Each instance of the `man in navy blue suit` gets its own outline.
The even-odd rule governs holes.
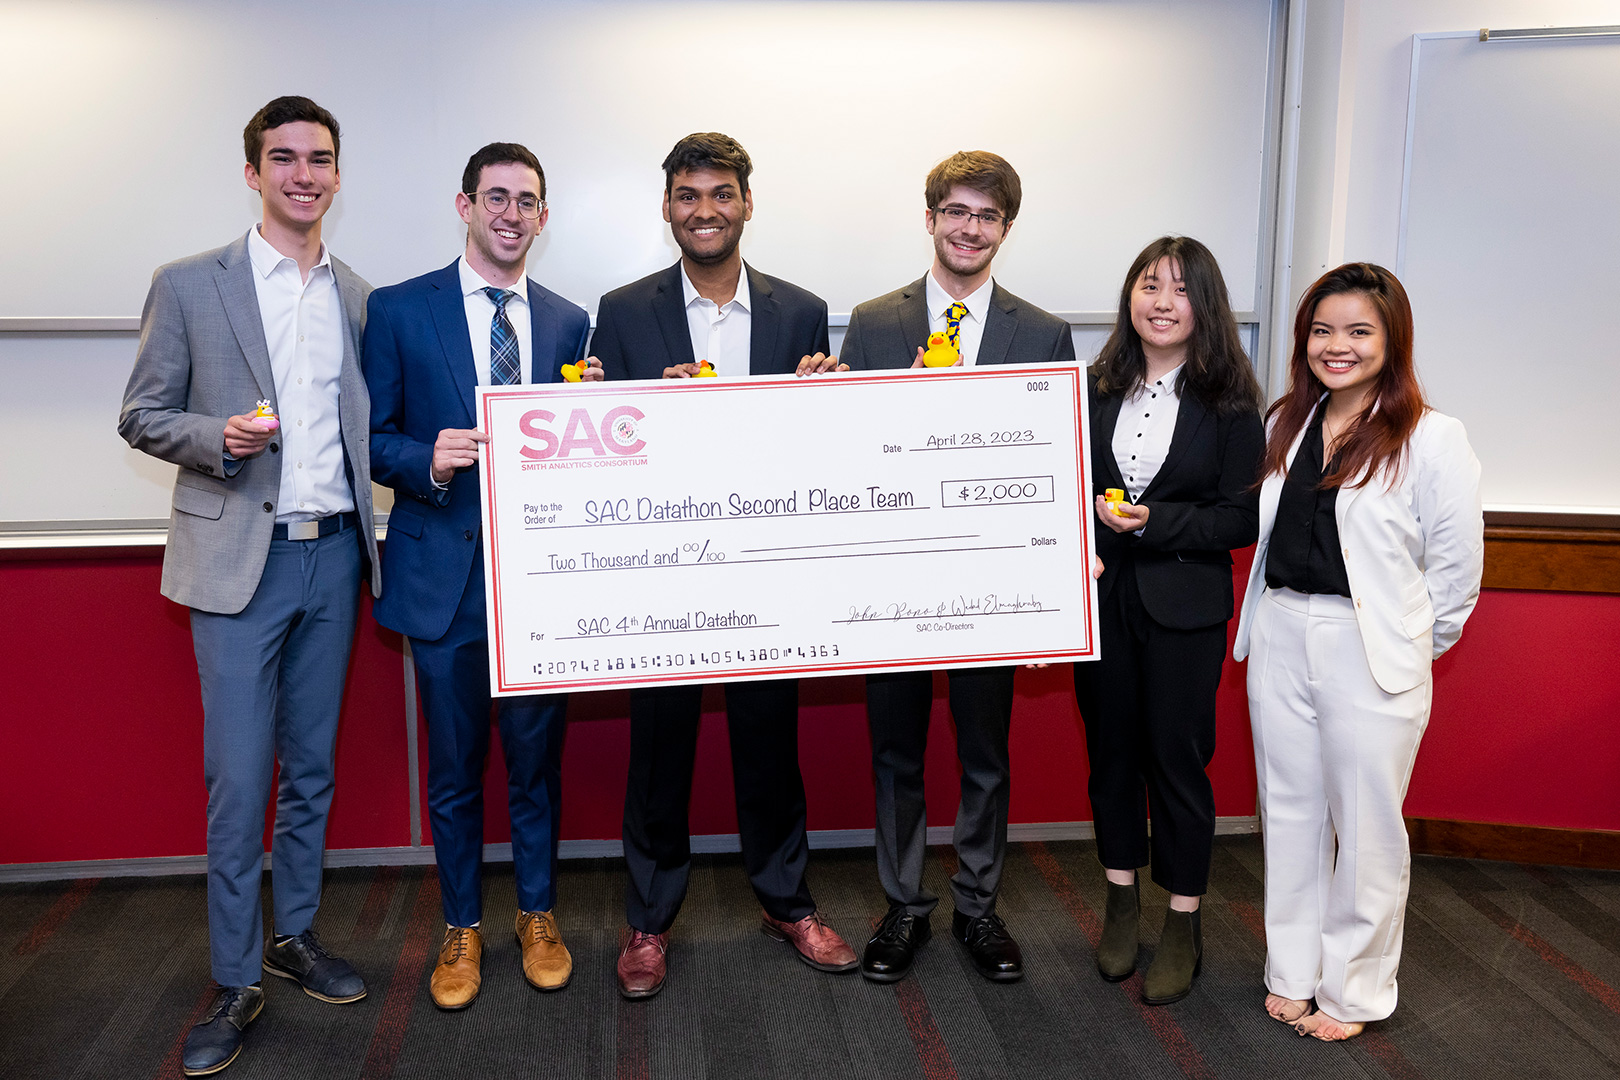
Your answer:
[[[471,156],[455,204],[468,230],[464,254],[448,267],[372,293],[362,351],[365,377],[371,392],[371,456],[374,479],[395,491],[383,558],[389,585],[373,610],[379,623],[409,638],[428,729],[428,786],[430,818],[447,930],[430,983],[434,1003],[444,1009],[463,1009],[475,1000],[481,981],[482,778],[488,749],[491,707],[478,478],[479,449],[488,437],[475,428],[476,386],[551,382],[563,364],[583,360],[589,323],[585,311],[525,277],[526,254],[548,220],[544,174],[536,157],[520,144],[492,143]],[[539,990],[560,990],[571,977],[572,963],[553,916],[565,695],[501,698],[497,712],[506,765],[519,915],[516,924],[526,979]],[[593,364],[585,378],[601,379],[601,366]]]
[[[828,368],[828,305],[808,291],[744,265],[737,245],[753,210],[750,158],[735,140],[715,132],[683,138],[666,158],[663,215],[682,254],[679,263],[603,296],[592,347],[609,379],[689,378],[706,359],[720,378],[793,374],[803,362],[808,373]],[[858,962],[848,944],[822,920],[805,881],[808,853],[805,792],[797,755],[798,681],[776,680],[727,684],[726,706],[743,861],[763,909],[763,931],[792,946],[802,960],[821,971],[852,971]],[[630,691],[631,743],[623,829],[629,883],[625,893],[629,931],[617,965],[621,993],[629,999],[651,997],[664,985],[668,932],[685,896],[691,861],[688,817],[703,687],[693,684]]]

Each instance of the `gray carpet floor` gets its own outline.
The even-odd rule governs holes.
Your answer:
[[[688,898],[672,935],[669,983],[656,999],[626,1003],[615,991],[614,964],[622,923],[622,864],[612,859],[563,863],[557,915],[576,964],[570,987],[543,995],[523,982],[510,926],[516,913],[509,865],[487,868],[484,980],[481,997],[465,1013],[441,1014],[429,1001],[426,982],[442,929],[436,880],[428,867],[330,870],[318,929],[329,948],[354,962],[370,986],[368,999],[346,1007],[317,1002],[288,981],[266,978],[266,1009],[249,1029],[244,1054],[221,1076],[248,1078],[710,1078],[1194,1077],[1590,1078],[1620,1076],[1620,874],[1419,857],[1414,868],[1397,1013],[1352,1042],[1332,1046],[1300,1037],[1262,1012],[1261,846],[1257,837],[1219,837],[1204,917],[1205,965],[1191,997],[1162,1009],[1140,1004],[1140,974],[1118,985],[1102,981],[1092,959],[1105,885],[1090,842],[1013,844],[999,909],[1024,949],[1027,978],[1011,985],[984,981],[948,934],[948,898],[911,977],[890,987],[812,970],[758,930],[758,908],[736,856],[697,857]],[[179,1041],[209,999],[204,879],[193,876],[0,885],[0,1079],[179,1077]],[[869,849],[813,852],[811,884],[825,917],[858,949],[883,906]],[[1144,888],[1143,968],[1151,958],[1166,896]],[[947,898],[950,849],[932,849],[930,887]]]

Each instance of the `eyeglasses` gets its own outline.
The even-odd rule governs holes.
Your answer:
[[[957,224],[966,224],[969,219],[977,219],[989,228],[996,228],[1008,220],[1001,212],[991,210],[975,213],[962,206],[929,207],[932,212],[943,215],[950,221]]]
[[[500,215],[514,199],[508,193],[499,189],[491,189],[481,192],[466,192],[467,198],[476,202],[481,197],[486,211],[494,215]],[[545,206],[544,200],[531,195],[517,197],[515,202],[521,217],[532,220],[538,219]]]

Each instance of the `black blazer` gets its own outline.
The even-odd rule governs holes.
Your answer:
[[[661,379],[665,368],[695,361],[685,307],[679,263],[608,293],[599,302],[596,331],[588,351],[602,362],[606,380]],[[802,356],[829,351],[827,303],[806,290],[745,266],[750,296],[750,375],[793,375]]]
[[[855,370],[909,368],[914,361],[917,347],[926,346],[930,323],[926,302],[926,277],[890,293],[858,305],[853,311],[838,360]],[[1074,362],[1073,336],[1066,322],[994,284],[976,364]]]
[[[1258,491],[1252,489],[1264,448],[1263,426],[1258,412],[1244,411],[1222,416],[1209,410],[1189,391],[1182,396],[1166,461],[1138,501],[1151,512],[1142,536],[1115,532],[1097,523],[1096,550],[1106,569],[1099,583],[1099,599],[1108,597],[1122,572],[1133,572],[1144,607],[1159,624],[1176,629],[1197,629],[1228,621],[1234,612],[1231,551],[1254,543],[1258,536]],[[1095,494],[1125,486],[1111,447],[1124,396],[1100,396],[1095,372],[1089,376],[1092,464]]]

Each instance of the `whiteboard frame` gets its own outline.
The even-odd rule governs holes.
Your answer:
[[[1413,35],[1406,125],[1403,156],[1395,274],[1404,280],[1408,237],[1408,218],[1422,47],[1424,41],[1439,40],[1474,39],[1484,46],[1491,43],[1487,30],[1418,33]],[[1573,507],[1508,503],[1488,503],[1484,505],[1485,512],[1564,516],[1578,514],[1596,519],[1620,514],[1620,507]],[[1543,40],[1588,40],[1595,36],[1620,36],[1616,34],[1565,35],[1548,33]],[[1523,36],[1497,39],[1501,41],[1526,40]],[[1584,28],[1544,28],[1544,30],[1571,30]]]

